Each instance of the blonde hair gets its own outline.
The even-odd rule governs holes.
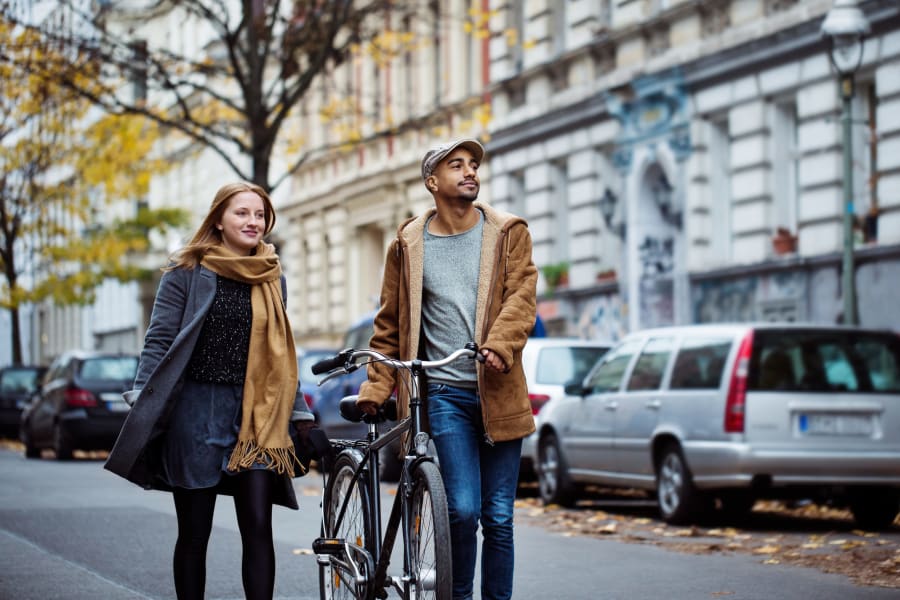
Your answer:
[[[242,192],[253,192],[263,200],[265,225],[263,236],[267,235],[273,228],[276,220],[274,208],[268,193],[260,186],[249,182],[239,181],[224,185],[217,191],[209,210],[203,221],[186,246],[176,251],[171,255],[169,265],[163,270],[169,270],[181,267],[191,269],[197,266],[209,248],[222,243],[222,233],[216,226],[221,220],[232,198]]]

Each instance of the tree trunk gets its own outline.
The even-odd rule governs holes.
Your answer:
[[[19,308],[10,308],[11,332],[12,364],[22,364],[22,350],[21,335],[19,321]]]

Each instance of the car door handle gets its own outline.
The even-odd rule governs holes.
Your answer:
[[[645,405],[646,408],[654,410],[658,410],[661,406],[661,401],[657,400],[650,400],[652,401],[648,401]]]
[[[618,406],[618,402],[608,402],[604,407],[605,410],[609,411],[613,411],[617,410]]]

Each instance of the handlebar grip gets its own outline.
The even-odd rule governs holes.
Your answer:
[[[328,372],[343,365],[346,360],[346,356],[353,350],[347,349],[332,357],[321,360],[312,365],[311,370],[313,374],[317,375]]]

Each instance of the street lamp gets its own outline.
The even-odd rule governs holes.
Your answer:
[[[842,279],[843,295],[843,322],[848,325],[856,323],[856,296],[854,275],[853,232],[854,214],[852,168],[851,106],[854,93],[854,76],[861,64],[863,56],[863,38],[869,31],[869,23],[857,5],[856,0],[836,0],[833,6],[826,16],[821,26],[821,34],[828,39],[830,60],[839,76],[839,87],[842,100],[843,156],[843,184],[844,206],[843,226],[844,234]]]

